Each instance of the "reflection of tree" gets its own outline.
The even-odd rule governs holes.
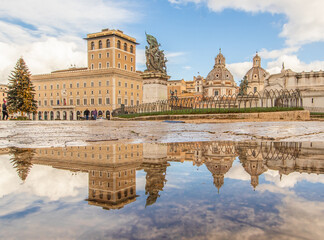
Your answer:
[[[167,166],[169,166],[169,162],[168,164],[167,161],[165,161],[157,163],[149,163],[147,162],[142,165],[146,174],[147,172],[146,177],[145,194],[148,195],[146,202],[146,207],[155,203],[158,197],[160,197],[159,192],[159,191],[163,191],[164,184],[165,184],[167,180],[165,179]]]
[[[22,181],[25,181],[32,167],[32,160],[35,153],[35,150],[31,149],[23,149],[17,148],[14,148],[10,149],[10,155],[12,155],[11,159],[10,159],[13,166],[16,170],[18,175]]]

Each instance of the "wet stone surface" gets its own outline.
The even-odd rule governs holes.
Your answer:
[[[0,239],[7,239],[320,239],[324,234],[324,146],[321,141],[316,141],[319,134],[310,135],[313,141],[271,141],[267,140],[247,141],[251,134],[258,136],[283,137],[300,135],[301,131],[293,130],[304,128],[303,133],[313,133],[320,130],[321,126],[308,126],[303,123],[284,124],[281,131],[275,123],[256,126],[228,125],[223,126],[209,125],[183,125],[155,123],[140,123],[135,127],[127,124],[123,125],[119,134],[117,130],[108,136],[106,130],[111,129],[114,123],[99,128],[96,124],[88,123],[80,127],[77,122],[74,127],[51,123],[47,126],[35,126],[28,123],[27,126],[17,124],[17,129],[1,132],[3,145],[10,145],[5,135],[15,144],[27,145],[28,137],[35,134],[45,142],[42,148],[0,148]],[[96,134],[101,137],[125,137],[131,131],[137,132],[148,127],[154,127],[157,134],[153,135],[152,130],[141,132],[139,138],[130,138],[131,143],[124,144],[120,141],[97,142],[85,141],[95,139]],[[235,137],[236,141],[208,141],[210,136],[217,136]],[[60,147],[61,139],[85,145]],[[190,137],[202,137],[205,142],[179,141],[184,139],[188,141]],[[44,133],[53,139],[56,135],[59,140],[45,141]],[[32,144],[41,143],[36,137],[28,141]],[[229,131],[239,134],[220,134],[216,131]],[[156,137],[159,143],[154,143],[149,137]],[[73,131],[65,134],[62,129]],[[81,142],[75,141],[78,136]]]

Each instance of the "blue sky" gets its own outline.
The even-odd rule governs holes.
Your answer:
[[[86,66],[86,44],[82,38],[88,33],[97,32],[104,28],[117,28],[122,30],[127,34],[135,37],[140,44],[138,47],[137,70],[145,70],[144,50],[146,45],[145,31],[157,37],[166,53],[168,60],[168,73],[172,79],[180,79],[191,80],[199,73],[205,78],[214,65],[214,59],[221,48],[226,60],[227,66],[238,82],[252,65],[251,61],[257,50],[262,58],[262,67],[272,73],[279,72],[284,61],[286,67],[298,72],[302,71],[319,70],[324,68],[324,57],[322,53],[324,49],[324,17],[321,11],[324,7],[324,2],[320,0],[299,0],[298,2],[289,0],[269,0],[265,1],[243,0],[142,0],[135,1],[127,0],[114,1],[110,0],[54,0],[46,3],[40,0],[17,0],[7,1],[0,6],[0,83],[6,83],[8,74],[20,56],[24,57],[33,74],[47,73],[54,70],[66,68],[72,64],[78,66]]]

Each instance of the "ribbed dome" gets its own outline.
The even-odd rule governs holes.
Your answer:
[[[253,59],[253,66],[245,75],[249,83],[256,82],[258,82],[263,83],[265,78],[268,74],[268,72],[261,67],[261,58],[260,58],[257,53],[256,55]]]

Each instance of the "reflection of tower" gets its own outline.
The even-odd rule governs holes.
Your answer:
[[[155,144],[143,144],[143,162],[141,166],[146,173],[146,180],[145,191],[148,196],[146,202],[146,206],[154,204],[159,196],[159,191],[162,191],[165,183],[166,183],[166,168],[170,165],[167,161],[167,145]]]
[[[89,196],[88,200],[89,204],[103,207],[105,209],[119,209],[123,207],[127,204],[136,200],[136,165],[132,164],[127,166],[102,168],[89,171]]]
[[[12,162],[14,169],[15,167],[18,174],[18,175],[22,181],[25,181],[31,169],[33,164],[32,163],[33,156],[35,151],[31,149],[24,149],[14,148],[10,150],[10,154],[14,156],[11,159],[11,164]]]
[[[267,171],[267,167],[264,165],[262,153],[259,148],[259,144],[255,143],[252,146],[250,142],[248,145],[240,146],[239,152],[240,152],[239,158],[241,163],[247,173],[249,173],[251,177],[251,184],[253,187],[255,189],[259,183],[259,176],[266,171]]]
[[[232,166],[233,162],[235,158],[235,150],[234,145],[233,143],[223,142],[215,142],[207,147],[205,150],[204,154],[205,164],[208,169],[212,174],[214,179],[214,185],[218,188],[218,193],[220,189],[224,183],[224,176],[229,170]]]

